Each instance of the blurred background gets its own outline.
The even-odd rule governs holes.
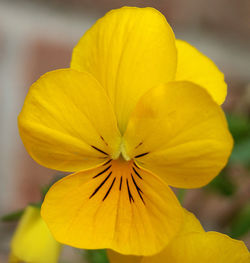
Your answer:
[[[185,207],[196,214],[202,223],[206,230],[216,230],[227,234],[234,238],[242,239],[250,248],[250,98],[250,0],[156,0],[152,1],[98,0],[0,0],[0,216],[22,208],[31,202],[37,202],[40,198],[40,188],[51,181],[52,176],[56,172],[44,168],[35,163],[27,154],[18,135],[17,118],[29,87],[39,76],[48,71],[69,66],[72,50],[83,33],[100,17],[108,10],[126,5],[135,6],[151,6],[156,8],[164,14],[174,30],[177,38],[184,39],[195,46],[213,60],[225,74],[228,85],[228,96],[223,106],[227,114],[230,128],[235,140],[235,146],[232,156],[228,165],[218,177],[205,188],[185,191],[179,190],[178,194]],[[0,262],[7,262],[7,256],[9,252],[9,242],[16,223],[0,223]],[[80,255],[68,248],[64,254],[65,262],[78,262]]]

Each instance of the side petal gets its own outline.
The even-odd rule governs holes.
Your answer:
[[[24,215],[23,215],[11,242],[11,254],[9,260],[11,263],[20,262],[25,262],[48,263],[57,263],[60,253],[61,249],[61,245],[54,239],[45,223],[42,219],[40,215],[40,209],[30,206],[26,208]]]
[[[97,168],[71,175],[58,182],[49,190],[42,207],[42,216],[47,223],[54,236],[59,242],[75,247],[89,249],[109,248],[124,254],[141,255],[151,255],[156,253],[163,249],[168,242],[174,237],[179,230],[182,220],[182,210],[175,196],[168,186],[162,181],[152,174],[136,167],[131,161],[129,163],[119,159],[115,161],[110,161],[102,166]]]
[[[101,84],[105,89],[114,107],[120,130],[124,132],[131,112],[135,106],[140,96],[149,89],[157,85],[174,79],[176,70],[176,55],[175,38],[171,28],[162,14],[156,10],[152,8],[123,7],[109,12],[95,23],[93,27],[88,30],[78,43],[73,52],[71,67],[77,70],[90,72]]]
[[[176,40],[177,52],[177,62],[176,81],[190,81],[206,89],[211,95],[215,101],[219,104],[223,103],[227,94],[227,86],[224,80],[224,76],[223,74],[214,63],[213,61],[197,50],[197,49],[186,42],[181,40]]]
[[[31,86],[18,119],[19,129],[24,145],[31,156],[39,163],[49,168],[65,171],[74,171],[95,166],[103,162],[108,155],[112,156],[118,150],[120,143],[120,136],[113,110],[108,98],[100,84],[88,73],[83,73],[68,69],[64,69],[47,73]]]
[[[250,255],[246,247],[242,241],[234,240],[223,234],[215,232],[208,232],[206,233],[194,233],[178,237],[173,240],[162,252],[155,256],[151,257],[144,257],[141,263],[160,263],[164,262],[169,263],[198,263],[202,262],[225,263],[249,263]]]
[[[190,82],[174,82],[152,89],[142,97],[130,119],[127,130],[124,136],[124,144],[123,155],[128,159],[135,159],[138,165],[164,178],[168,184],[175,187],[188,188],[200,187],[206,184],[216,176],[226,164],[232,149],[233,141],[228,129],[224,114],[220,107],[209,95],[204,89]]]
[[[200,222],[196,217],[194,214],[183,208],[184,212],[184,217],[183,222],[180,233],[177,236],[182,235],[193,232],[205,232]]]

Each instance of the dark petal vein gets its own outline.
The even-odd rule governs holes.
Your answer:
[[[137,176],[141,179],[142,179],[142,178],[138,172],[137,170],[136,172],[136,170],[133,166],[133,170]]]
[[[112,171],[111,171],[101,184],[98,186],[89,198],[90,199],[95,195],[104,184],[108,179],[112,173]]]
[[[138,166],[134,161],[133,163],[136,168],[140,169],[140,167],[138,167]]]
[[[132,179],[134,184],[141,199],[144,204],[145,204],[144,200],[141,194],[142,193],[143,193],[139,186],[137,184],[132,174],[131,175]]]
[[[110,165],[102,171],[98,173],[98,174],[93,177],[94,178],[95,178],[106,172],[106,171],[110,169],[111,165]]]
[[[113,160],[111,159],[109,160],[102,165],[103,166],[107,165],[108,164]]]
[[[136,156],[135,157],[135,158],[139,158],[144,156],[148,154],[149,154],[149,152],[145,152],[147,153],[140,154]]]
[[[109,155],[107,153],[96,147],[92,145],[91,146],[92,148],[106,155]]]
[[[131,194],[129,186],[128,179],[126,179],[127,184],[127,188],[129,197],[130,204],[132,199],[133,203],[134,201],[133,196]]]
[[[116,179],[116,177],[115,177],[112,182],[112,183],[107,192],[102,201],[104,201],[106,199],[110,192],[113,186]]]
[[[121,176],[120,181],[119,190],[121,191],[122,186],[122,182],[123,178]]]

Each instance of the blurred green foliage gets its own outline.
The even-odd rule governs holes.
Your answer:
[[[11,213],[5,215],[0,218],[0,221],[5,222],[10,222],[19,221],[19,220],[23,214],[25,210],[25,207],[24,209],[18,210]],[[42,204],[42,202],[37,202],[39,203],[31,203],[28,205],[33,206],[40,209]]]
[[[230,176],[230,167],[235,165],[239,165],[248,170],[250,169],[250,119],[245,116],[240,116],[227,114],[228,125],[231,133],[234,139],[234,147],[230,158],[228,164],[218,176],[207,186],[204,188],[208,191],[212,191],[219,194],[226,196],[230,199],[237,191],[237,187]],[[228,230],[227,234],[233,238],[240,239],[250,231],[250,202],[244,207],[240,208],[230,221],[227,226]]]
[[[250,119],[245,116],[227,115],[228,125],[234,139],[234,148],[230,159],[230,163],[237,164],[241,164],[249,168],[250,166]]]
[[[238,215],[234,218],[232,222],[230,231],[229,235],[233,238],[239,239],[240,238],[250,231],[250,204],[249,204],[243,208]]]
[[[233,114],[228,114],[226,115],[229,127],[230,130],[233,136],[236,143],[237,143],[247,138],[250,138],[250,119],[245,116],[240,116]]]
[[[239,116],[233,115],[228,114],[227,117],[229,129],[234,139],[234,147],[228,164],[223,170],[220,175],[215,178],[205,189],[219,193],[223,195],[230,196],[234,194],[237,190],[231,178],[228,174],[230,165],[241,165],[247,168],[250,168],[250,122],[249,118],[243,116]]]
[[[2,222],[7,222],[18,221],[20,219],[24,212],[24,209],[20,210],[19,210],[9,214],[2,216],[1,219]]]
[[[109,259],[108,261],[106,250],[86,250],[85,253],[86,251],[86,256],[85,256],[89,263],[109,263]]]
[[[225,168],[220,174],[220,175],[215,178],[205,189],[227,196],[229,196],[233,195],[236,191],[236,187],[232,180],[228,175],[227,172],[227,168]]]
[[[231,156],[230,161],[233,163],[238,163],[243,165],[248,168],[250,168],[250,138],[247,138],[242,141],[236,144],[235,145],[234,149]]]
[[[188,189],[181,189],[181,188],[177,190],[177,197],[180,203],[183,204],[184,198],[185,198],[186,190]]]

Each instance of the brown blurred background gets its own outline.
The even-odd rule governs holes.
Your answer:
[[[177,38],[183,39],[191,43],[212,59],[225,74],[228,85],[228,96],[224,107],[227,113],[242,116],[249,121],[250,111],[250,0],[163,0],[146,1],[96,0],[0,0],[0,163],[0,216],[4,214],[23,207],[29,203],[38,201],[40,197],[39,188],[50,181],[52,176],[55,172],[44,168],[35,163],[27,154],[18,135],[17,122],[17,117],[29,87],[40,75],[50,70],[69,66],[72,49],[84,32],[100,17],[108,10],[126,5],[135,6],[152,6],[164,13],[175,32]],[[235,195],[224,195],[216,192],[199,189],[188,191],[183,204],[196,214],[208,231],[211,229],[226,232],[227,224],[238,211],[249,202],[250,185],[248,164],[244,165],[236,162],[231,165],[227,173],[236,188]],[[13,228],[13,224],[0,224],[0,262],[7,262],[5,256],[8,252],[8,244]],[[242,239],[249,245],[250,239],[249,233],[243,235]]]

